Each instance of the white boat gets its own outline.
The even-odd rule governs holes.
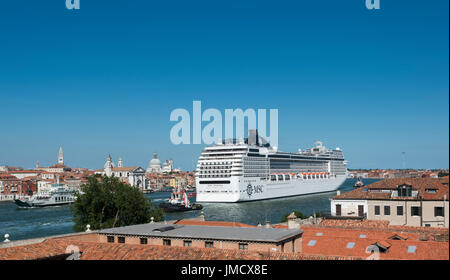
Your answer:
[[[287,153],[281,152],[276,148],[272,147],[260,136],[256,130],[250,130],[248,139],[234,140],[228,140],[210,147],[206,147],[199,158],[196,175],[197,202],[239,202],[261,200],[334,191],[342,185],[346,179],[348,174],[343,154],[341,149],[327,150],[319,140],[314,148],[296,153]]]
[[[75,192],[74,190],[68,188],[63,184],[52,184],[51,189],[47,192],[42,192],[32,195],[29,200],[14,199],[15,203],[20,207],[40,207],[55,206],[66,205],[74,203],[76,199]]]

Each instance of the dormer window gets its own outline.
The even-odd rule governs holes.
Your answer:
[[[410,185],[405,184],[397,187],[398,195],[398,197],[411,197],[412,195],[412,186]]]
[[[433,194],[437,193],[437,189],[426,189],[426,193],[433,193]]]

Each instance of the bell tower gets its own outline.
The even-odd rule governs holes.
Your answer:
[[[113,166],[111,156],[109,155],[106,162],[104,166],[104,170],[105,174],[107,177],[111,177],[112,175],[112,170]]]
[[[63,150],[61,146],[59,150],[58,160],[58,164],[64,165],[62,164],[64,164],[64,161]]]

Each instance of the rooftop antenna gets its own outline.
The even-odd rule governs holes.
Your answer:
[[[402,161],[403,169],[406,170],[406,153],[404,152],[402,152]]]

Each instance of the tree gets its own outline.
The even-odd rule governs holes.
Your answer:
[[[294,211],[294,215],[295,214],[297,218],[304,219],[308,218],[301,212],[299,211]],[[287,218],[292,212],[285,214],[282,219],[281,222],[282,223],[287,222]]]
[[[73,215],[73,219],[75,223],[74,228],[75,231],[84,231],[88,223],[93,230],[101,229],[147,223],[154,217],[154,221],[158,222],[164,220],[164,213],[162,209],[152,203],[138,188],[130,186],[120,181],[114,177],[95,177],[93,176],[88,179],[88,183],[81,187],[82,193],[77,194],[77,199],[71,208]]]
[[[314,213],[308,216],[305,216],[302,212],[298,211],[294,211],[294,215],[295,214],[297,218],[302,219],[306,219],[310,217],[310,216],[314,216]],[[281,221],[281,223],[283,223],[287,222],[288,219],[286,218],[293,212],[291,212],[284,215]],[[317,212],[315,213],[317,218],[322,217],[322,214],[319,212]]]

